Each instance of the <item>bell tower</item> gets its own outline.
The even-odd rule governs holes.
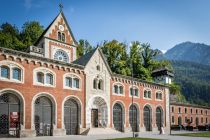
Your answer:
[[[34,45],[35,46],[30,46],[30,54],[32,54],[45,57],[48,58],[69,63],[73,62],[76,58],[76,51],[77,43],[74,37],[70,27],[63,12],[63,7],[61,3],[59,6],[60,10],[59,14],[54,19],[45,30],[39,38]]]

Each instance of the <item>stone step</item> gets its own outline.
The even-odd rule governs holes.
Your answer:
[[[122,132],[116,130],[111,128],[90,128],[90,129],[87,135],[94,135],[107,134],[121,134]]]

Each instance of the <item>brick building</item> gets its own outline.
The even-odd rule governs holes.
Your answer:
[[[172,102],[170,106],[171,121],[171,125],[180,125],[187,126],[189,122],[191,124],[189,125],[195,127],[200,126],[204,126],[210,124],[210,108],[208,107],[196,105],[189,104],[183,103],[178,103]]]
[[[139,79],[133,79],[130,77],[113,74],[106,61],[100,48],[97,48],[78,59],[76,57],[76,51],[77,43],[62,11],[61,11],[43,33],[34,45],[29,47],[28,52],[23,52],[2,48],[0,48],[0,136],[18,136],[24,137],[37,136],[45,136],[66,135],[87,133],[93,128],[98,128],[99,132],[101,127],[106,128],[110,128],[116,131],[127,132],[133,130],[137,132],[148,131],[154,132],[158,130],[162,123],[167,133],[170,125],[169,118],[169,88],[161,84],[143,81]],[[132,97],[133,96],[134,103],[132,107]]]

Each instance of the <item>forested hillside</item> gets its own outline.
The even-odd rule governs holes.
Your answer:
[[[186,61],[190,61],[203,64],[206,65],[210,65],[210,46],[205,44],[197,43],[187,42],[183,42],[185,43],[181,43],[175,46],[169,50],[164,54],[164,57],[170,60],[177,60]]]
[[[175,82],[179,83],[181,85],[181,89],[182,93],[189,102],[192,103],[203,105],[207,105],[210,106],[210,66],[204,65],[198,63],[183,61],[171,61],[172,64],[175,72]]]

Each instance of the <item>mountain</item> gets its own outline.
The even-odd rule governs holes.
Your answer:
[[[165,58],[170,60],[174,60],[189,61],[199,63],[206,65],[210,65],[210,46],[205,44],[197,43],[187,42],[183,42],[185,43],[181,43],[175,46],[171,49],[167,51],[164,55]]]
[[[193,62],[177,60],[171,60],[171,63],[174,69],[175,75],[175,82],[181,85],[181,90],[183,95],[184,95],[188,102],[201,105],[206,105],[210,106],[210,101],[209,103],[210,97],[210,66],[197,63]]]

